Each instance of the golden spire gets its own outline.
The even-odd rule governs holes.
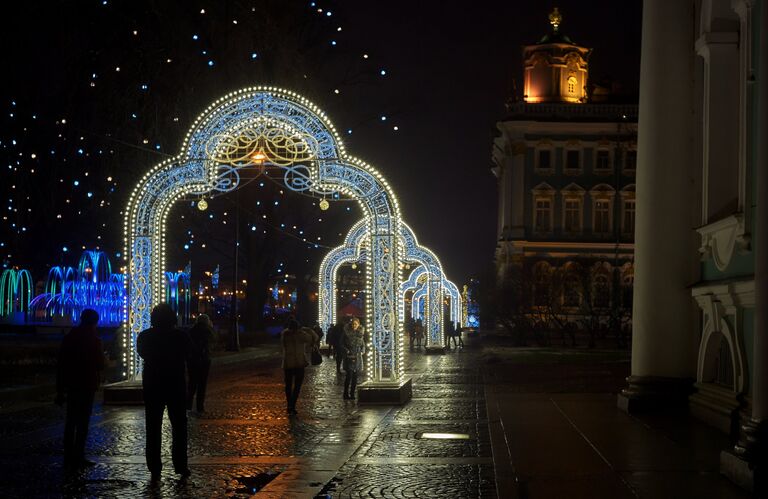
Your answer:
[[[559,28],[559,26],[562,22],[562,16],[559,10],[556,6],[553,11],[548,16],[550,24],[552,25],[554,31],[557,32]]]

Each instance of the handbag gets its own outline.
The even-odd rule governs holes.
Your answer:
[[[313,346],[310,357],[311,365],[316,366],[321,364],[323,360],[318,348]]]

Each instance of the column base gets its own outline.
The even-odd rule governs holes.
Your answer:
[[[142,382],[139,380],[127,380],[105,385],[103,389],[103,400],[104,405],[144,405]]]
[[[735,437],[738,433],[739,411],[742,405],[738,395],[730,389],[709,383],[695,383],[696,392],[689,397],[689,406],[692,416],[714,427],[727,434]]]
[[[358,404],[400,405],[404,404],[412,399],[412,378],[403,378],[399,383],[379,383],[367,382],[360,385],[357,390],[357,394]]]
[[[617,399],[618,408],[628,413],[643,412],[650,412],[662,410],[679,410],[687,408],[688,398],[693,390],[693,379],[649,376],[629,376],[627,379],[628,387],[622,390]]]
[[[749,419],[741,423],[738,443],[731,450],[722,452],[720,458],[720,472],[742,488],[754,493],[755,497],[768,497],[768,421],[757,421]]]
[[[755,471],[746,460],[738,456],[732,451],[722,451],[720,455],[720,473],[725,476],[734,483],[740,487],[750,492],[754,492],[755,480]]]
[[[426,347],[424,351],[425,355],[443,355],[447,352],[446,351],[445,347],[436,347],[432,346],[430,347]]]

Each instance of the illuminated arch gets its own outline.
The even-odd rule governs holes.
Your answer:
[[[464,307],[461,293],[453,282],[444,277],[442,283],[443,295],[450,297],[450,320],[458,325],[465,326],[463,318],[463,311]],[[417,290],[424,287],[422,277],[428,272],[422,265],[413,270],[407,280],[402,283],[400,288],[401,312],[401,321],[404,321],[405,305],[406,292]],[[414,319],[419,318],[413,315],[413,304],[412,306],[412,316]]]
[[[159,164],[143,176],[132,192],[126,210],[124,255],[128,285],[128,322],[124,341],[124,375],[133,375],[141,368],[135,353],[136,335],[150,325],[150,311],[164,296],[163,281],[166,264],[165,238],[166,220],[173,204],[185,195],[201,195],[214,191],[232,191],[240,186],[239,170],[266,164],[283,169],[285,185],[292,190],[345,194],[357,200],[365,214],[371,263],[366,294],[366,315],[371,345],[367,350],[366,379],[372,382],[398,382],[402,374],[402,342],[397,311],[397,292],[399,287],[401,251],[399,247],[400,213],[394,193],[380,173],[369,165],[347,154],[335,129],[325,114],[312,103],[295,93],[272,87],[253,87],[234,92],[213,103],[195,121],[184,141],[179,154]]]
[[[415,263],[425,270],[426,276],[425,280],[428,291],[426,305],[429,311],[425,321],[428,346],[442,346],[444,342],[443,319],[443,270],[438,258],[428,249],[420,245],[411,228],[405,222],[400,223],[400,236],[402,252],[401,261]],[[362,219],[351,228],[342,245],[332,250],[321,263],[319,277],[319,324],[324,330],[337,321],[336,312],[336,276],[341,264],[354,262],[359,263],[366,262],[368,257],[367,244],[367,224]],[[403,319],[402,293],[398,292],[398,312],[400,323]]]

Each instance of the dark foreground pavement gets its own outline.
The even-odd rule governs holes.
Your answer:
[[[169,454],[170,427],[164,426],[165,466],[161,482],[151,486],[144,462],[144,424],[142,407],[96,407],[86,455],[97,465],[66,479],[61,468],[62,409],[42,403],[0,413],[0,496],[5,497],[310,497],[423,497],[427,498],[490,497],[512,498],[747,497],[717,474],[717,446],[728,445],[718,433],[683,418],[636,419],[616,410],[613,392],[620,387],[628,367],[626,353],[473,348],[440,356],[408,355],[408,373],[414,380],[414,399],[403,407],[358,406],[341,398],[343,380],[335,374],[332,360],[308,371],[296,418],[287,418],[277,351],[272,345],[261,359],[213,368],[206,414],[190,416],[189,443],[191,478],[181,481],[172,472]],[[423,433],[459,433],[464,439],[425,439]]]

